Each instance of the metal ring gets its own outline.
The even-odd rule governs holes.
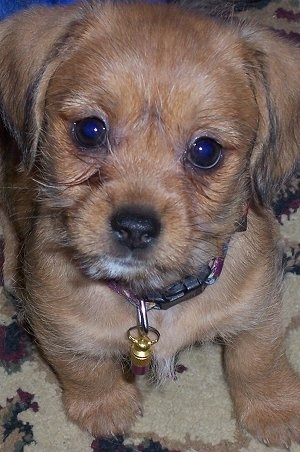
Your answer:
[[[139,335],[140,333],[140,329],[141,325],[140,325],[130,328],[127,332],[127,336],[130,341],[134,343],[138,342],[140,336],[133,336],[132,333],[135,330],[139,331],[138,332]],[[149,327],[149,331],[148,332],[153,334],[155,337],[155,339],[147,338],[151,341],[151,345],[153,345],[158,342],[160,337],[160,333],[155,328],[151,327]]]
[[[137,309],[138,313],[138,324],[141,329],[142,334],[148,334],[149,328],[148,318],[146,306],[146,302],[142,299],[140,300],[139,301],[139,305]]]

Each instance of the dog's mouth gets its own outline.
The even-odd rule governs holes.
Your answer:
[[[138,300],[143,300],[151,308],[166,310],[182,302],[192,298],[202,293],[207,286],[214,284],[221,274],[228,246],[227,242],[223,246],[219,255],[208,262],[201,264],[197,271],[193,270],[191,274],[185,273],[181,273],[182,277],[178,274],[174,273],[173,277],[168,272],[168,278],[167,285],[163,285],[164,277],[164,273],[163,269],[154,269],[142,262],[138,265],[136,260],[128,259],[113,259],[106,256],[98,257],[94,259],[90,257],[84,259],[77,255],[77,261],[81,270],[88,278],[108,285],[108,287],[129,301],[136,305]]]

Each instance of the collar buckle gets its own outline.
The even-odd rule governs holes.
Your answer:
[[[166,310],[182,302],[202,293],[207,286],[213,284],[217,279],[221,272],[223,264],[224,258],[219,257],[219,258],[214,259],[212,266],[206,265],[204,266],[199,274],[189,276],[169,286],[162,292],[157,292],[149,293],[144,297],[145,301],[154,304],[153,309]]]

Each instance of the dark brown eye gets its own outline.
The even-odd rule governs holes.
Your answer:
[[[220,162],[222,155],[222,148],[220,144],[212,138],[206,137],[200,137],[195,140],[189,147],[186,154],[188,161],[194,166],[201,169],[210,169],[216,166]]]
[[[104,121],[98,118],[94,117],[89,117],[76,122],[75,122],[73,126],[73,134],[75,139],[80,146],[86,148],[95,148],[100,146],[104,144],[106,140],[107,136],[107,129]]]

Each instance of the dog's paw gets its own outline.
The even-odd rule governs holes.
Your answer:
[[[243,413],[239,417],[239,421],[242,427],[263,443],[269,446],[275,446],[289,449],[292,442],[300,442],[300,391],[293,401],[290,399],[288,394],[285,402],[283,398],[279,404],[277,400],[258,400],[251,400],[247,405]]]
[[[68,418],[77,424],[84,430],[90,431],[91,435],[109,437],[118,434],[123,434],[128,431],[138,416],[142,414],[141,396],[134,385],[127,384],[126,387],[115,388],[112,392],[106,394],[99,397],[96,392],[93,400],[83,398],[78,395],[74,396],[74,393],[64,393],[63,400]]]

